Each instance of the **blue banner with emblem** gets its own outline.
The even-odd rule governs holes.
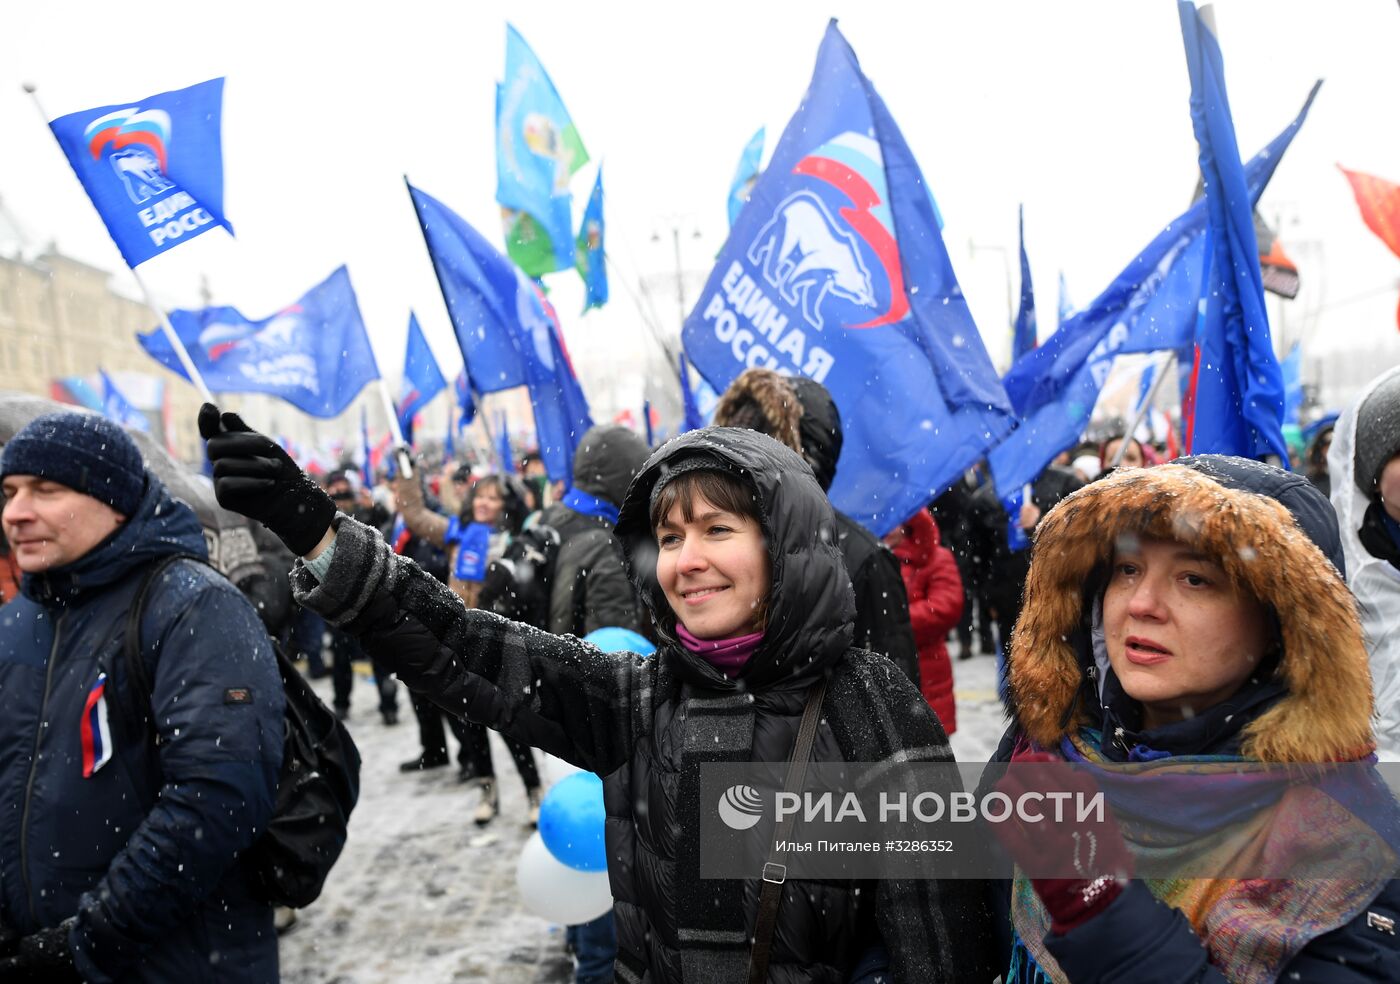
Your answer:
[[[841,412],[845,442],[830,496],[833,504],[881,536],[932,500],[1012,427],[1010,407],[956,279],[939,228],[932,198],[903,136],[833,21],[827,28],[807,96],[789,124],[736,223],[682,335],[695,368],[719,390],[749,366],[811,376],[830,390]]]
[[[213,393],[263,393],[281,398],[314,417],[327,418],[339,416],[366,384],[380,376],[346,266],[342,266],[292,305],[263,320],[250,320],[232,306],[170,311],[169,318],[197,370]],[[136,337],[148,354],[183,378],[185,373],[165,333],[158,328]]]
[[[224,215],[221,134],[223,79],[219,78],[130,103],[104,106],[59,117],[49,124],[68,160],[128,265],[134,267],[219,225],[234,232]]]

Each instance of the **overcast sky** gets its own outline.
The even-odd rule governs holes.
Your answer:
[[[1189,84],[1175,3],[1169,0],[793,3],[711,0],[695,3],[200,3],[141,5],[50,1],[5,5],[0,20],[0,194],[39,246],[54,239],[62,251],[118,272],[121,259],[20,83],[34,81],[50,117],[224,77],[225,207],[238,239],[216,230],[143,266],[149,282],[169,303],[195,306],[201,273],[208,276],[214,299],[260,318],[288,304],[341,263],[348,263],[384,374],[399,375],[408,310],[414,307],[447,374],[461,363],[402,180],[403,173],[500,243],[493,142],[494,86],[503,72],[505,22],[515,23],[551,73],[594,161],[605,161],[607,248],[630,279],[674,269],[669,230],[681,226],[684,266],[705,272],[727,233],[725,198],[740,150],[757,126],[767,125],[770,150],[803,96],[828,15],[835,16],[905,134],[942,209],[949,252],[994,360],[1008,350],[1006,260],[1015,268],[1016,206],[1022,201],[1043,335],[1053,325],[1059,271],[1079,305],[1088,302],[1163,225],[1186,207],[1196,181],[1197,153],[1188,112]],[[1216,14],[1241,150],[1247,159],[1294,116],[1316,77],[1327,81],[1261,203],[1301,270],[1303,293],[1288,313],[1290,331],[1308,330],[1313,351],[1395,343],[1398,260],[1364,227],[1337,163],[1400,182],[1400,13],[1394,0],[1220,0]],[[615,282],[609,307],[580,318],[581,285],[572,273],[547,278],[571,347],[618,353],[647,344],[637,310]],[[592,184],[592,164],[574,177],[578,209]],[[658,305],[668,331],[678,328],[674,300]]]

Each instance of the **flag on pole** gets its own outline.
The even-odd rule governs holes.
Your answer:
[[[103,414],[121,426],[148,433],[150,429],[150,420],[130,402],[122,393],[105,370],[99,370],[103,391],[102,399],[103,405]]]
[[[474,392],[487,393],[524,385],[529,389],[542,461],[551,480],[571,480],[573,453],[584,432],[592,425],[588,405],[566,351],[556,313],[538,286],[458,216],[429,195],[409,185]]]
[[[105,106],[62,116],[49,123],[52,131],[127,264],[134,267],[219,225],[234,233],[223,211],[223,172],[221,143],[222,77],[178,90],[158,94],[134,103]]]
[[[596,178],[595,184],[584,213],[576,242],[576,260],[577,268],[585,283],[586,293],[584,310],[601,306],[607,302],[609,295],[605,259],[602,169],[600,165]]]
[[[691,385],[686,355],[683,351],[679,357],[679,378],[681,391],[683,411],[683,418],[681,427],[678,433],[682,433],[702,428],[704,424],[704,419],[699,408],[695,392]]]
[[[457,410],[450,401],[447,405],[447,416],[443,450],[444,460],[451,463],[455,458],[456,451],[455,446],[455,436],[457,428]]]
[[[1191,0],[1180,0],[1178,7],[1191,83],[1191,116],[1198,143],[1207,217],[1205,267],[1208,273],[1202,287],[1188,397],[1182,411],[1187,453],[1221,453],[1256,458],[1274,454],[1286,468],[1289,458],[1282,431],[1284,397],[1281,372],[1270,338],[1252,211],[1255,201],[1240,157],[1226,91],[1222,56],[1218,43]]]
[[[413,444],[413,419],[434,398],[446,388],[446,382],[415,316],[411,311],[409,321],[404,369],[396,410],[405,442]]]
[[[496,111],[498,188],[497,200],[502,207],[507,251],[512,261],[532,277],[575,266],[569,179],[589,158],[574,125],[546,70],[514,27],[507,25],[505,81],[498,86]]]
[[[1338,166],[1350,184],[1364,222],[1396,255],[1400,257],[1400,186],[1376,176],[1346,169]],[[1397,310],[1397,324],[1400,324],[1400,306]]]
[[[1400,257],[1400,185],[1372,175],[1346,169],[1338,165],[1350,184],[1364,222],[1396,255]]]
[[[460,415],[456,419],[455,429],[459,430],[469,425],[475,417],[477,412],[477,404],[472,389],[470,376],[465,365],[454,381],[454,389],[457,404],[460,409]]]
[[[761,126],[744,147],[732,181],[728,199],[728,214],[730,227],[734,225],[760,175],[760,165],[765,139],[765,128]]]
[[[1075,313],[1062,327],[1011,368],[1003,380],[1009,397],[1022,419],[1016,430],[987,456],[998,492],[1007,493],[1035,480],[1054,457],[1077,441],[1087,425],[1101,389],[1118,354],[1188,349],[1192,346],[1205,252],[1205,204],[1200,200],[1166,226],[1087,307]],[[1307,115],[1320,83],[1316,84],[1295,119],[1247,164],[1245,170],[1251,197],[1256,202]]]
[[[786,129],[738,219],[683,332],[684,346],[700,373],[719,390],[746,368],[759,366],[810,376],[831,390],[845,427],[844,447],[830,495],[833,504],[881,536],[936,496],[1012,427],[1011,409],[959,287],[938,227],[935,206],[913,157],[895,122],[833,21],[828,27],[806,97]]]
[[[369,438],[366,409],[362,404],[360,425],[361,433],[362,465],[362,479],[365,488],[373,488],[373,456]]]
[[[221,306],[192,311],[170,311],[170,320],[197,370],[214,393],[263,393],[281,398],[314,417],[328,418],[340,415],[365,385],[380,376],[346,267],[342,266],[292,305],[265,319],[250,320],[234,307]],[[177,374],[187,377],[166,335],[158,328],[136,337],[148,354]]]
[[[1069,320],[1074,312],[1073,304],[1070,299],[1065,278],[1064,271],[1059,271],[1059,289],[1057,319],[1057,328]]]
[[[654,412],[649,399],[644,399],[642,411],[644,426],[644,435],[647,447],[652,449],[656,444],[653,416]]]
[[[1020,273],[1020,299],[1013,330],[1012,355],[1013,363],[1037,346],[1037,330],[1031,272],[1025,244],[1024,227],[1024,208],[1020,205],[1018,212]]]
[[[499,415],[497,438],[497,452],[500,462],[502,472],[506,474],[516,474],[516,469],[509,434],[509,426],[506,414],[503,409]]]

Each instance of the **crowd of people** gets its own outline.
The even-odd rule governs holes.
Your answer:
[[[1399,825],[1393,800],[1340,816],[1333,801],[1290,792],[1211,834],[1232,857],[1265,855],[1328,878],[1145,877],[1137,869],[1190,845],[1163,843],[1161,819],[1112,814],[1089,830],[1036,822],[999,830],[1010,877],[858,880],[700,877],[700,767],[708,763],[788,762],[951,763],[959,659],[994,657],[1009,724],[992,761],[1020,766],[1072,764],[1092,789],[1124,766],[1148,764],[1164,784],[1218,770],[1394,761],[1400,748],[1400,368],[1381,374],[1344,413],[1313,428],[1292,467],[1212,455],[1168,459],[1168,450],[1121,434],[1062,453],[1011,512],[979,466],[880,539],[828,502],[844,440],[839,410],[819,382],[753,368],[722,393],[712,425],[650,448],[627,427],[599,425],[580,437],[569,482],[549,483],[537,458],[504,473],[466,461],[424,462],[367,488],[352,467],[314,480],[274,441],[212,405],[199,415],[219,505],[250,519],[268,579],[246,592],[211,567],[195,511],[171,496],[118,425],[90,413],[48,413],[23,426],[0,452],[5,543],[0,588],[0,981],[271,981],[279,978],[274,899],[260,887],[255,849],[288,795],[281,651],[309,678],[332,677],[332,713],[355,728],[372,726],[350,707],[356,662],[374,676],[380,726],[397,727],[404,686],[422,744],[404,773],[448,768],[450,731],[474,826],[503,822],[488,730],[499,732],[526,793],[525,825],[539,822],[542,752],[603,777],[611,911],[568,932],[580,984],[602,981],[1400,981]],[[602,652],[583,639],[605,627],[630,629],[657,645],[654,657]],[[1337,851],[1365,819],[1391,850],[1364,855]],[[1044,858],[1074,856],[1075,878],[1045,871]],[[1026,773],[1006,772],[999,788],[1016,792]]]

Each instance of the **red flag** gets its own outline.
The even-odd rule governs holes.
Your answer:
[[[1338,165],[1350,183],[1363,219],[1368,227],[1400,258],[1400,186],[1379,177],[1345,169]],[[1400,324],[1400,307],[1397,311],[1397,323]]]

